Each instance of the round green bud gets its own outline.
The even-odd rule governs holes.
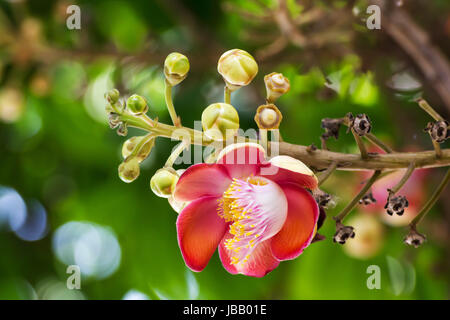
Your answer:
[[[125,141],[122,148],[122,155],[125,160],[128,157],[135,151],[136,151],[135,157],[137,158],[139,162],[143,161],[147,158],[155,144],[155,137],[150,138],[150,139],[146,136],[135,136]],[[143,139],[149,140],[143,143],[145,144],[140,145]],[[139,150],[135,150],[135,148],[139,148]]]
[[[172,194],[178,181],[179,176],[173,168],[160,168],[154,175],[151,179],[150,184],[151,189],[157,196],[165,198],[169,198]]]
[[[124,159],[131,155],[131,154],[142,137],[135,136],[125,141],[122,147],[122,155]]]
[[[138,159],[133,157],[124,161],[118,168],[119,176],[121,180],[127,183],[129,183],[133,181],[139,176],[140,172],[139,162]]]
[[[105,97],[108,102],[112,104],[114,104],[119,100],[120,96],[120,94],[118,90],[116,89],[112,89],[105,93]]]
[[[186,78],[190,68],[190,66],[188,58],[182,54],[175,52],[169,54],[165,60],[164,67],[164,73],[167,80],[173,87],[178,84]]]
[[[134,114],[140,114],[145,113],[148,109],[146,100],[141,96],[135,94],[131,96],[130,96],[127,101],[127,108]]]
[[[243,50],[238,49],[234,49],[226,52],[221,56],[218,62],[218,71],[222,76],[230,90],[236,90],[243,86],[248,85],[254,78],[258,72],[258,66],[254,58],[247,52]]]
[[[217,140],[225,140],[235,135],[239,128],[239,116],[236,110],[232,105],[225,103],[216,103],[210,105],[203,111],[201,119],[202,123],[202,126],[206,136],[212,139]]]

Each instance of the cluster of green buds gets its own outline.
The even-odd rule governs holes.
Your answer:
[[[135,136],[130,138],[124,142],[122,149],[123,162],[118,166],[118,175],[122,181],[129,183],[137,179],[140,173],[140,165],[150,154],[154,146],[158,133],[152,132],[149,128],[156,129],[158,125],[157,121],[149,118],[146,114],[149,108],[145,98],[136,94],[131,95],[128,99],[120,99],[120,94],[117,89],[113,89],[104,94],[107,101],[106,111],[108,115],[110,127],[114,129],[118,128],[117,132],[119,135],[126,136],[128,132],[128,126],[134,126],[151,132],[143,136]],[[179,53],[172,53],[167,56],[164,65],[164,72],[166,79],[166,102],[168,110],[172,118],[174,125],[179,125],[179,119],[176,115],[172,100],[171,91],[172,86],[177,85],[185,79],[189,70],[189,61],[185,56]],[[174,201],[172,197],[178,179],[182,172],[181,170],[175,171],[172,167],[172,163],[168,160],[165,166],[157,171],[150,180],[150,188],[158,197],[168,198],[172,206],[180,210],[186,204],[181,204]],[[169,156],[173,161],[179,154]],[[178,149],[176,153],[181,152],[183,149]]]
[[[123,161],[118,168],[120,179],[128,183],[136,180],[140,173],[140,165],[149,155],[154,147],[156,138],[160,136],[170,137],[177,128],[186,129],[181,126],[181,120],[176,113],[172,98],[172,87],[178,85],[187,77],[190,67],[189,59],[181,53],[174,52],[168,55],[164,63],[165,87],[165,100],[173,125],[162,124],[150,118],[146,114],[149,108],[145,98],[136,94],[131,95],[126,99],[121,99],[118,89],[112,89],[104,95],[107,101],[106,110],[108,114],[111,128],[118,128],[117,133],[124,136],[128,133],[127,127],[131,126],[146,130],[149,134],[142,136],[134,136],[125,141],[122,148]],[[231,103],[231,93],[238,89],[251,83],[258,72],[258,66],[255,60],[248,52],[238,49],[226,51],[219,59],[217,68],[225,83],[224,96],[224,101],[211,104],[204,109],[201,116],[202,130],[202,139],[214,143],[215,141],[222,142],[236,136],[240,126],[238,113]],[[266,104],[259,107],[256,113],[255,120],[260,129],[270,130],[278,129],[282,118],[281,113],[274,103],[281,95],[289,91],[289,80],[279,73],[272,73],[264,77],[267,93]],[[174,170],[173,165],[175,160],[191,143],[190,138],[183,138],[178,147],[172,152],[163,168],[157,170],[150,180],[150,189],[159,197],[166,198],[174,209],[178,212],[187,204],[175,202],[173,196],[178,180],[184,170]],[[217,154],[221,147],[217,147]]]

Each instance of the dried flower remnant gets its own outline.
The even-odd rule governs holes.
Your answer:
[[[404,243],[408,245],[413,246],[416,248],[417,248],[421,245],[426,241],[426,236],[420,233],[416,230],[413,228],[411,228],[410,231],[404,239]]]
[[[372,192],[369,193],[363,196],[363,198],[359,200],[359,204],[368,205],[375,203],[376,203],[376,200],[373,195]]]
[[[351,123],[351,127],[355,132],[357,134],[360,136],[363,136],[371,132],[371,122],[369,118],[366,114],[360,114],[355,117],[350,119]]]
[[[321,126],[324,130],[325,128],[325,133],[322,134],[322,138],[327,139],[331,137],[333,137],[338,140],[339,135],[339,131],[340,127],[344,120],[340,119],[326,118],[321,120]]]
[[[351,226],[346,226],[339,222],[340,221],[336,222],[336,228],[337,230],[333,238],[333,242],[341,244],[345,244],[348,239],[350,238],[354,238],[355,236],[354,228]]]
[[[426,128],[423,131],[428,132],[433,140],[439,143],[442,143],[450,137],[449,123],[445,120],[440,120],[442,121],[430,122],[428,123]]]
[[[409,207],[409,202],[405,196],[393,196],[389,195],[385,207],[387,214],[391,215],[395,214],[400,216],[404,214],[405,208]]]

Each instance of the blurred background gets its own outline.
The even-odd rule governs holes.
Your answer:
[[[313,244],[296,260],[285,262],[263,279],[228,274],[223,268],[216,253],[203,273],[193,273],[185,267],[177,243],[175,224],[177,216],[165,199],[157,198],[149,188],[150,176],[163,165],[175,143],[167,139],[158,139],[152,154],[143,164],[140,177],[132,184],[124,184],[117,175],[124,139],[108,128],[103,94],[116,86],[125,97],[136,92],[146,97],[150,105],[149,115],[170,123],[164,102],[162,65],[168,52],[177,51],[189,56],[191,68],[188,78],[174,90],[175,106],[185,125],[191,126],[208,104],[223,100],[223,82],[216,70],[217,59],[227,49],[240,48],[251,52],[259,63],[260,71],[252,84],[232,95],[232,104],[239,110],[242,128],[256,128],[253,118],[256,107],[264,102],[265,93],[263,76],[273,71],[281,72],[291,80],[291,91],[280,99],[278,105],[284,116],[280,131],[287,142],[320,145],[321,118],[344,116],[347,112],[366,113],[371,117],[375,134],[400,151],[433,149],[429,137],[422,130],[431,119],[413,101],[421,95],[447,119],[450,112],[448,59],[450,55],[450,2],[446,0],[411,0],[383,1],[233,0],[156,0],[114,1],[0,0],[0,299],[448,299],[450,295],[450,197],[444,195],[418,228],[428,236],[428,242],[418,249],[406,246],[402,241],[407,231],[405,225],[413,218],[438,183],[444,169],[417,170],[402,192],[409,198],[410,206],[403,217],[388,217],[383,209],[388,189],[402,176],[401,172],[382,179],[372,188],[378,204],[354,209],[347,222],[356,228],[356,238],[341,246],[332,242],[334,224],[331,218],[356,194],[367,175],[363,173],[338,172],[324,184],[324,189],[338,198],[337,208],[328,210],[329,216],[320,232],[327,239]],[[357,153],[353,138],[342,130],[339,140],[328,140],[330,150]],[[366,8],[371,3],[381,4],[382,25],[380,30],[368,30]],[[66,285],[68,265],[80,265],[82,277],[80,290],[68,290]],[[368,290],[366,283],[369,265],[379,265],[381,272],[381,290]],[[81,11],[81,29],[69,30],[66,24],[68,5],[78,5]],[[129,136],[139,133],[130,129]]]

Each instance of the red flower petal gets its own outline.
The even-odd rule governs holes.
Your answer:
[[[271,245],[272,251],[275,257],[280,260],[287,260],[296,258],[310,243],[316,231],[316,226],[319,215],[319,209],[317,204],[313,197],[305,190],[293,184],[285,184],[280,186],[285,193],[288,203],[288,213],[286,221],[282,229],[272,238]]]
[[[274,157],[270,159],[269,163],[261,166],[260,171],[260,175],[264,176],[278,183],[283,183],[288,182],[297,184],[302,187],[310,189],[316,189],[318,181],[311,169],[310,169],[301,161],[292,157],[283,155],[279,155]]]
[[[210,259],[227,230],[228,224],[217,214],[217,206],[218,202],[216,197],[204,197],[192,202],[183,209],[179,215],[176,224],[177,228],[178,242],[185,262],[188,267],[194,271],[200,271],[205,268]]]
[[[275,182],[280,184],[287,183],[291,183],[296,184],[301,187],[313,190],[317,187],[318,183],[317,178],[314,176],[309,175],[300,173],[286,169],[278,167],[272,164],[262,165],[260,169],[259,175],[271,180]]]
[[[231,178],[240,178],[247,177],[251,175],[257,175],[258,173],[260,164],[265,162],[265,158],[264,149],[256,143],[240,143],[234,144],[227,147],[220,153],[216,163],[225,165]]]
[[[223,165],[200,163],[189,167],[180,177],[175,189],[174,195],[174,199],[178,201],[191,201],[206,196],[214,196],[218,197],[222,195],[231,182],[228,172]]]
[[[271,252],[270,239],[262,242],[257,246],[250,256],[248,260],[245,264],[241,265],[241,264],[234,265],[230,263],[229,250],[224,247],[225,240],[233,236],[228,233],[223,239],[219,245],[219,255],[221,260],[224,267],[229,273],[234,274],[240,273],[248,276],[257,277],[263,277],[268,273],[273,270],[278,266],[280,261],[275,258]]]

